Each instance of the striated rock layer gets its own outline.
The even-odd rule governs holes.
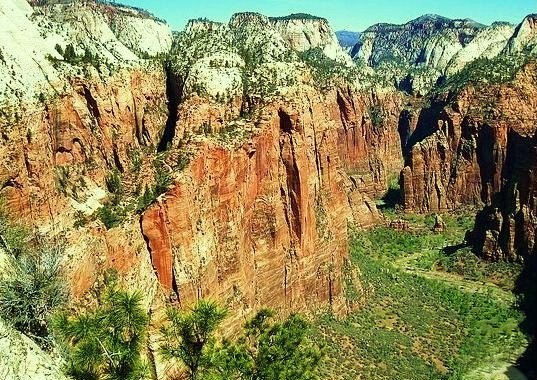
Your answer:
[[[336,312],[343,310],[341,270],[347,257],[347,223],[365,228],[379,222],[379,215],[369,196],[384,192],[388,177],[402,168],[402,151],[395,131],[404,96],[372,91],[362,94],[352,87],[334,85],[332,90],[322,94],[312,83],[311,69],[297,56],[288,37],[297,23],[280,22],[256,14],[236,15],[226,27],[200,21],[191,23],[189,34],[215,32],[231,38],[243,38],[244,45],[255,51],[259,41],[271,41],[257,65],[246,66],[249,55],[224,38],[218,41],[228,51],[185,45],[192,57],[178,56],[179,70],[164,64],[158,55],[166,51],[170,37],[163,24],[136,11],[111,9],[94,3],[32,6],[21,0],[25,13],[14,12],[18,0],[10,0],[8,5],[18,21],[31,24],[36,40],[47,49],[41,58],[56,75],[39,75],[38,81],[47,89],[32,98],[10,93],[0,115],[0,193],[11,212],[46,235],[65,239],[68,245],[64,261],[74,299],[88,303],[113,269],[127,288],[142,290],[148,307],[166,293],[187,306],[201,297],[210,297],[231,308],[237,323],[263,305],[287,311],[329,306]],[[79,9],[82,16],[96,20],[95,33],[99,38],[83,46],[69,33],[58,44],[62,49],[72,43],[78,58],[62,59],[54,40],[44,42],[39,25],[31,23],[32,8],[39,19],[51,20],[46,26],[63,36],[62,20]],[[137,209],[140,199],[154,186],[158,171],[171,177],[152,204]],[[266,73],[282,75],[282,84],[270,88],[259,82],[243,83],[247,69],[263,80]],[[315,47],[332,46],[332,33],[325,22],[303,24],[320,28]],[[152,31],[147,40],[139,42],[139,34],[125,30],[122,24],[137,25]],[[118,53],[115,62],[107,61],[102,46],[109,39]],[[1,47],[10,63],[19,45]],[[89,51],[92,62],[79,61],[81,53]],[[16,83],[18,71],[5,80],[5,84]],[[65,33],[82,27],[75,19]],[[111,179],[119,178],[120,186],[110,186]],[[21,69],[22,79],[30,74]]]
[[[445,95],[436,99],[430,108],[422,110],[416,129],[410,137],[405,158],[405,167],[401,174],[404,209],[423,212],[449,210],[464,204],[484,205],[485,209],[477,218],[473,239],[487,256],[496,259],[515,259],[518,254],[532,253],[534,249],[535,231],[535,134],[537,126],[537,75],[535,63],[525,65],[510,84],[491,85],[486,88],[469,86],[453,97]]]
[[[354,222],[364,228],[378,222],[379,217],[374,204],[361,194],[344,173],[344,166],[338,155],[338,134],[331,121],[324,118],[322,105],[318,103],[311,108],[299,103],[292,105],[279,103],[266,108],[255,137],[233,151],[217,145],[204,145],[187,170],[172,189],[143,215],[141,225],[161,284],[175,293],[180,300],[189,303],[201,297],[210,297],[226,301],[236,310],[246,314],[261,306],[268,306],[289,311],[327,304],[337,311],[343,307],[341,269],[347,255],[347,222]]]

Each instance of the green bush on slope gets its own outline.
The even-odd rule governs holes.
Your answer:
[[[0,317],[10,324],[15,328],[33,339],[44,348],[50,348],[52,341],[48,324],[50,318],[55,309],[63,305],[67,298],[67,291],[60,266],[60,262],[63,251],[63,246],[57,242],[47,241],[39,236],[33,236],[33,240],[22,228],[12,224],[4,212],[0,212],[0,237],[2,242],[0,249],[7,253],[7,269],[0,281]]]
[[[146,365],[142,359],[141,353],[147,334],[149,319],[141,304],[142,299],[140,294],[109,288],[103,294],[100,306],[85,313],[70,315],[64,312],[55,316],[53,321],[54,331],[66,350],[68,363],[67,372],[76,379],[99,379],[136,380],[143,379],[147,373]]]
[[[225,317],[226,311],[212,302],[202,300],[188,312],[181,312],[171,308],[168,313],[169,322],[162,330],[164,341],[162,352],[167,360],[178,360],[188,368],[189,380],[204,379],[222,380],[226,379],[273,380],[282,379],[305,380],[318,378],[315,370],[321,357],[320,351],[309,339],[309,324],[298,315],[293,315],[281,322],[274,322],[275,313],[268,309],[263,309],[244,325],[243,334],[235,341],[217,339],[215,332]]]

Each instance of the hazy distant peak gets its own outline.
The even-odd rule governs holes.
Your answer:
[[[442,28],[458,28],[463,27],[477,29],[481,29],[487,26],[468,18],[464,19],[451,19],[440,15],[432,14],[426,14],[403,24],[379,23],[373,25],[366,29],[365,32],[374,32],[395,30],[413,28],[431,29],[432,30]]]

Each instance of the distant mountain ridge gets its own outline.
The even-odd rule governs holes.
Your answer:
[[[532,51],[535,41],[531,14],[517,27],[505,22],[496,22],[488,26],[470,19],[453,19],[433,14],[426,14],[401,25],[382,23],[372,25],[359,35],[358,42],[350,49],[347,39],[340,40],[341,46],[346,49],[354,60],[377,70],[381,70],[386,77],[390,77],[397,87],[409,92],[426,93],[442,80],[460,71],[469,63],[479,58],[490,59],[503,55],[515,54],[527,48]]]

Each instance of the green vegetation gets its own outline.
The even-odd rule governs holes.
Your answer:
[[[19,256],[25,250],[28,233],[24,227],[18,224],[13,222],[6,211],[4,198],[0,198],[0,248],[15,257]]]
[[[214,333],[226,316],[226,311],[213,302],[203,300],[194,306],[191,312],[183,313],[174,308],[170,308],[167,314],[170,323],[161,330],[165,338],[165,342],[161,349],[164,358],[169,359],[179,359],[187,367],[190,380],[198,379],[209,373],[212,368],[211,357],[214,353],[215,347],[215,340]]]
[[[157,159],[154,163],[155,174],[154,179],[154,184],[151,186],[146,186],[143,194],[137,199],[135,208],[137,213],[141,213],[147,209],[151,203],[153,203],[156,199],[158,197],[166,192],[172,183],[173,179],[164,159],[162,157]],[[182,171],[188,162],[180,161],[185,159],[181,153],[178,165],[183,165],[180,169]]]
[[[285,379],[304,380],[317,378],[315,371],[321,357],[319,349],[308,340],[309,324],[298,316],[292,315],[282,322],[274,322],[275,313],[268,309],[263,309],[244,325],[244,333],[234,342],[226,339],[219,341],[214,334],[228,313],[213,302],[201,300],[190,312],[181,312],[171,308],[168,312],[169,323],[163,327],[162,332],[164,343],[161,349],[164,357],[170,360],[178,360],[187,367],[189,380],[206,379],[221,379],[268,380]]]
[[[380,131],[384,126],[384,114],[381,107],[378,105],[374,105],[370,107],[369,106],[368,113],[375,131]]]
[[[125,193],[122,176],[118,169],[114,169],[111,173],[109,173],[105,179],[105,184],[110,194],[108,202],[102,207],[97,210],[97,216],[108,229],[116,227],[120,225],[124,221],[132,207],[125,204],[123,200]]]
[[[523,267],[520,263],[496,262],[492,262],[482,259],[474,254],[468,246],[457,251],[450,255],[440,254],[434,264],[438,269],[461,276],[465,279],[475,281],[485,281],[495,284],[501,288],[507,290],[513,290],[515,287],[515,282],[522,272]]]
[[[302,13],[294,13],[296,14],[291,14],[286,16],[276,17],[270,17],[270,19],[276,21],[297,20],[311,20],[326,21],[326,19],[321,17],[315,16],[310,14]]]
[[[98,69],[100,68],[101,62],[97,54],[93,54],[90,49],[86,48],[85,47],[82,55],[77,55],[75,48],[72,44],[67,44],[64,50],[59,44],[55,44],[55,50],[63,57],[63,61],[72,65],[87,64],[91,65]],[[61,61],[50,55],[47,55],[47,57],[54,65]]]
[[[67,373],[77,379],[102,379],[135,380],[144,378],[147,371],[141,356],[141,351],[146,338],[149,319],[141,304],[141,294],[125,292],[111,287],[103,293],[100,306],[93,310],[75,315],[69,315],[65,312],[55,315],[53,323],[55,334],[63,344],[67,354],[68,364]]]
[[[37,235],[32,237],[26,233],[24,229],[12,223],[2,210],[0,214],[0,231],[1,249],[8,253],[7,260],[8,269],[4,274],[5,278],[0,279],[0,317],[15,328],[33,339],[44,348],[51,348],[52,340],[48,326],[49,318],[55,309],[63,305],[67,297],[67,291],[60,267],[60,262],[64,247],[58,242],[47,241]]]
[[[96,217],[109,229],[120,226],[128,217],[132,212],[143,213],[157,197],[165,193],[173,182],[173,178],[171,173],[171,169],[166,162],[167,158],[163,155],[156,158],[153,164],[154,174],[153,184],[145,186],[144,192],[140,194],[142,188],[137,188],[134,195],[128,192],[123,183],[123,174],[119,170],[115,169],[106,177],[105,181],[107,189],[109,193],[109,199],[103,206],[97,210]],[[141,158],[135,152],[131,156],[136,177],[141,169]],[[178,166],[183,165],[182,170],[189,160],[185,161],[185,157],[181,154]],[[84,225],[85,219],[77,219],[77,225]]]
[[[237,378],[245,380],[284,379],[303,380],[318,379],[317,369],[322,357],[321,351],[308,337],[310,333],[309,324],[303,319],[296,315],[292,315],[280,323],[273,322],[274,312],[268,309],[262,309],[255,317],[245,324],[245,331],[236,344],[224,342],[223,347],[215,356],[215,362],[221,379]]]
[[[123,192],[123,186],[122,181],[121,174],[117,168],[116,168],[107,176],[105,180],[106,186],[109,192],[115,196],[120,197],[122,197],[121,196]]]
[[[97,210],[97,216],[101,222],[105,225],[107,229],[115,228],[122,224],[125,219],[127,218],[129,210],[122,205],[113,205],[108,203],[102,207]]]
[[[299,58],[307,64],[311,68],[314,82],[322,90],[326,90],[333,87],[333,82],[336,78],[341,77],[349,79],[352,71],[344,65],[326,56],[321,48],[314,48],[303,52],[299,53]]]
[[[499,84],[511,81],[519,70],[523,66],[532,58],[529,52],[525,52],[515,55],[500,55],[492,59],[484,58],[479,58],[466,65],[463,69],[446,80],[446,82],[439,87],[438,91],[454,90],[457,91],[470,84],[476,85],[481,84]]]
[[[322,367],[321,375],[332,378],[349,379],[361,378],[412,379],[460,379],[471,370],[495,360],[510,362],[526,341],[518,325],[523,319],[522,313],[516,309],[513,295],[492,285],[468,280],[454,273],[468,271],[467,263],[456,257],[461,253],[450,254],[441,249],[462,242],[465,231],[473,224],[470,213],[461,212],[453,215],[442,215],[447,226],[445,232],[433,233],[434,217],[398,214],[393,212],[387,217],[408,220],[410,228],[406,231],[395,231],[386,227],[353,233],[350,244],[352,264],[344,273],[346,294],[354,304],[363,305],[361,309],[352,313],[341,322],[328,315],[318,317],[317,337],[325,344],[328,358]],[[517,269],[481,262],[478,266],[488,280]],[[362,289],[357,289],[348,272],[357,269]],[[463,250],[466,260],[471,253]],[[443,269],[451,269],[449,274]]]
[[[136,176],[140,173],[143,163],[143,159],[140,150],[136,149],[129,149],[127,153],[129,158],[131,162],[132,170]]]

